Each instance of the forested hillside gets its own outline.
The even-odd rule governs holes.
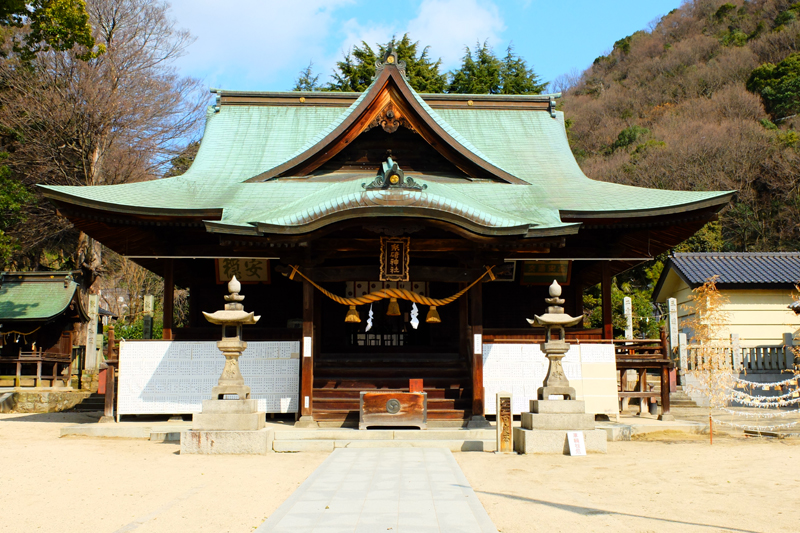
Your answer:
[[[671,12],[651,27],[617,41],[608,55],[600,56],[566,92],[561,104],[567,116],[571,147],[586,174],[595,179],[648,187],[693,190],[739,190],[737,198],[721,217],[683,247],[695,250],[773,251],[796,250],[800,244],[798,220],[800,201],[800,138],[797,133],[800,121],[800,4],[784,0],[723,1],[717,0],[694,0]]]

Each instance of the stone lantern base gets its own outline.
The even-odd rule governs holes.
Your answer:
[[[266,416],[264,412],[258,412],[257,399],[224,400],[211,399],[202,401],[202,412],[193,415],[192,424],[192,430],[221,431],[254,431],[264,428]]]
[[[605,431],[595,429],[594,415],[585,413],[585,402],[575,400],[531,400],[529,412],[521,414],[521,428],[514,428],[514,450],[520,454],[542,453],[547,454],[569,454],[569,446],[567,436],[567,431],[583,431],[586,451],[590,453],[607,453],[607,435]]]
[[[202,412],[193,415],[192,430],[181,433],[181,454],[264,454],[272,451],[272,441],[273,431],[265,428],[265,412],[258,412],[257,400],[253,399],[228,400],[222,399],[203,400]]]

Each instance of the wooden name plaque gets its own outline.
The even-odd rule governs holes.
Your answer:
[[[360,399],[360,410],[359,429],[365,429],[369,426],[414,426],[420,429],[426,429],[427,423],[427,393],[381,392],[361,392]]]

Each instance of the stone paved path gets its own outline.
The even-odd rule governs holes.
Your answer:
[[[369,533],[390,531],[394,533],[497,533],[496,529],[449,450],[436,448],[419,448],[335,449],[331,455],[256,531],[279,533]]]

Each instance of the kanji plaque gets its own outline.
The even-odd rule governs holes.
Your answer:
[[[409,281],[409,261],[410,237],[381,237],[380,276],[380,281]]]
[[[240,282],[245,283],[270,283],[270,275],[269,260],[265,259],[249,258],[226,258],[215,260],[217,279],[217,284],[227,283],[235,275]]]

